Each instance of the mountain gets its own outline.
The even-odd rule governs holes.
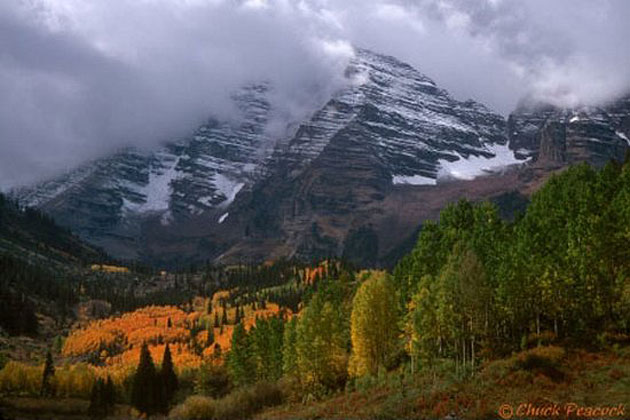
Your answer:
[[[345,71],[346,84],[303,121],[290,121],[278,132],[272,102],[273,86],[266,82],[245,86],[231,97],[238,115],[228,122],[211,118],[191,135],[152,152],[126,150],[83,166],[57,179],[14,192],[21,201],[50,213],[58,222],[118,257],[135,257],[163,264],[178,264],[198,260],[261,260],[292,256],[307,259],[341,254],[361,264],[374,264],[400,252],[401,244],[410,243],[424,220],[435,218],[446,204],[461,198],[495,200],[507,209],[521,209],[528,193],[549,171],[583,159],[598,165],[612,157],[620,159],[626,151],[630,112],[627,99],[605,107],[564,110],[538,104],[522,104],[507,120],[478,102],[456,100],[419,71],[398,59],[359,48]]]
[[[539,165],[560,166],[585,161],[600,167],[612,158],[622,161],[630,141],[630,96],[628,96],[601,106],[581,106],[574,108],[560,108],[532,101],[523,101],[508,119],[508,133],[510,148],[514,150],[517,156],[533,157]]]
[[[73,265],[82,266],[97,262],[107,262],[112,260],[104,251],[86,243],[67,229],[57,225],[52,218],[39,210],[23,206],[0,193],[0,254],[3,258],[14,257],[27,262],[43,265],[48,267]]]
[[[400,190],[409,192],[414,186],[426,191],[439,182],[456,179],[469,179],[518,162],[507,147],[504,118],[473,101],[459,102],[414,68],[393,58],[359,49],[347,72],[352,84],[339,92],[308,121],[301,124],[293,138],[276,149],[267,166],[268,176],[243,193],[230,209],[226,222],[231,231],[241,231],[245,236],[222,256],[232,258],[254,256],[258,259],[288,255],[307,258],[346,254],[364,262],[382,254],[413,231],[422,219],[422,214],[405,221],[395,214],[397,197],[407,195],[410,203],[421,204]]]
[[[270,141],[266,128],[270,108],[266,96],[269,88],[264,84],[245,86],[231,98],[239,115],[236,122],[220,122],[212,118],[202,125],[187,139],[169,144],[151,153],[132,149],[121,151],[110,157],[88,163],[56,179],[14,192],[22,203],[40,208],[51,214],[60,224],[70,227],[82,237],[109,250],[115,255],[128,258],[139,257],[142,246],[143,224],[148,220],[158,218],[163,225],[204,213],[209,209],[227,207],[241,188],[254,177],[255,171],[264,157],[264,152]]]

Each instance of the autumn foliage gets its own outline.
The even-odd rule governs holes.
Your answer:
[[[192,312],[187,312],[175,306],[149,306],[121,316],[92,322],[72,332],[65,342],[62,353],[66,357],[87,357],[98,361],[97,365],[103,365],[96,370],[101,376],[109,373],[115,379],[126,375],[139,362],[141,345],[147,343],[152,357],[156,364],[160,364],[166,343],[170,345],[175,368],[179,371],[198,368],[204,361],[216,359],[219,364],[222,360],[216,353],[223,354],[230,349],[234,325],[231,324],[236,316],[236,307],[226,308],[228,324],[214,327],[215,314],[222,315],[221,299],[229,297],[229,291],[219,291],[212,298],[212,311],[207,313],[208,302],[201,298],[195,300]],[[250,305],[243,307],[244,317],[242,321],[246,328],[251,328],[255,323],[256,318],[265,318],[278,314],[281,310],[276,304],[268,303],[264,309],[253,310]],[[218,345],[222,351],[218,352],[214,348]]]

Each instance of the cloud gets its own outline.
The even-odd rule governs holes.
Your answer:
[[[503,61],[524,84],[526,94],[536,100],[549,102],[558,106],[576,106],[582,104],[598,104],[628,93],[630,86],[630,51],[623,40],[630,39],[630,28],[627,24],[630,13],[630,3],[623,0],[606,0],[594,2],[587,0],[530,0],[526,1],[508,0],[467,1],[463,0],[418,0],[409,6],[484,45],[494,55]]]
[[[353,52],[348,43],[328,34],[329,16],[319,16],[317,12],[282,2],[272,7],[262,1],[233,2],[229,1],[166,1],[120,0],[116,2],[69,1],[34,2],[27,8],[21,3],[3,3],[0,10],[0,179],[0,186],[10,186],[31,182],[69,168],[82,162],[130,145],[148,148],[165,141],[181,138],[210,116],[227,119],[237,115],[228,98],[235,89],[248,82],[269,81],[274,88],[273,97],[278,120],[300,120],[343,82],[343,71]]]
[[[228,119],[237,115],[228,98],[232,91],[247,82],[266,80],[274,85],[275,128],[304,117],[344,83],[343,72],[355,45],[398,56],[411,63],[461,99],[475,98],[507,115],[524,94],[565,105],[602,102],[630,87],[630,54],[624,40],[630,38],[628,24],[630,4],[622,0],[491,1],[435,0],[122,0],[107,2],[83,0],[7,0],[0,2],[0,189],[32,182],[127,146],[150,148],[162,142],[183,137],[211,115]]]

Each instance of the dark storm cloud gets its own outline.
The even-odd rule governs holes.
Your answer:
[[[229,92],[250,81],[268,80],[275,86],[274,97],[278,133],[288,121],[301,119],[343,83],[343,70],[352,53],[352,44],[391,54],[410,62],[461,99],[475,98],[506,114],[524,94],[565,105],[601,102],[625,91],[630,84],[630,52],[624,40],[629,39],[630,2],[573,0],[489,0],[483,1],[447,0],[120,0],[108,2],[81,0],[6,0],[0,3],[0,188],[30,183],[125,146],[148,147],[185,135],[210,114],[229,119],[238,114],[230,107]]]

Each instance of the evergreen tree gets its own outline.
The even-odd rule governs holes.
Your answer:
[[[178,388],[178,379],[175,373],[169,345],[167,344],[165,348],[160,373],[160,382],[163,389],[164,404],[168,407],[168,406],[172,401]]]
[[[219,328],[220,324],[219,321],[219,317],[218,312],[215,312],[214,317],[214,326],[215,328]]]
[[[228,321],[227,312],[225,305],[223,307],[222,314],[221,325],[227,325]]]
[[[207,330],[207,341],[206,346],[208,346],[212,345],[215,341],[214,328],[211,326],[209,326]]]
[[[40,396],[50,396],[54,395],[54,391],[51,382],[51,380],[55,373],[55,370],[51,352],[48,349],[46,356],[40,391]]]
[[[239,305],[236,305],[235,310],[235,312],[234,325],[240,324],[239,323],[241,320],[241,316],[239,308]]]
[[[110,414],[112,413],[116,402],[116,393],[114,384],[110,376],[108,374],[104,387],[104,401],[107,408],[107,413]]]
[[[141,350],[139,363],[133,378],[131,393],[131,404],[139,411],[148,415],[155,413],[159,407],[156,400],[159,396],[160,388],[154,363],[146,343],[143,343]]]
[[[92,387],[90,399],[90,404],[88,408],[88,413],[91,418],[101,418],[107,416],[107,407],[105,399],[105,384],[101,378],[97,378],[94,383]]]

